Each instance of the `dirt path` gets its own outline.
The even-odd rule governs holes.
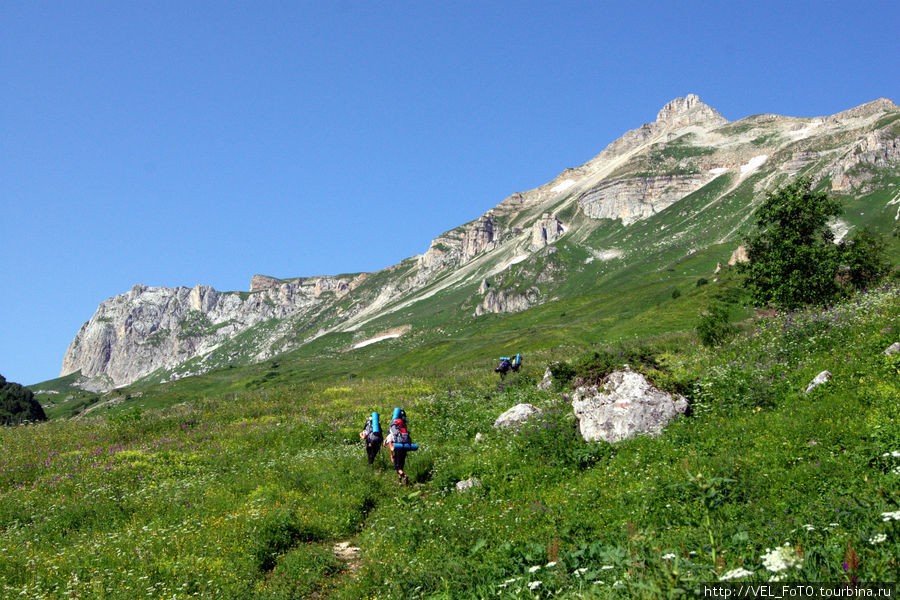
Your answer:
[[[360,548],[351,545],[350,541],[336,543],[333,547],[333,552],[337,558],[346,563],[346,569],[348,574],[353,576],[360,567]]]

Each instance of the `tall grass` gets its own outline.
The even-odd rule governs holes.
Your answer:
[[[302,383],[285,374],[269,380],[265,390],[239,389],[204,396],[179,390],[176,405],[1,430],[0,439],[0,596],[20,598],[399,598],[571,598],[670,597],[693,594],[700,582],[724,579],[852,582],[897,580],[900,537],[900,362],[882,351],[900,338],[900,293],[887,286],[828,309],[780,314],[760,321],[717,350],[707,350],[686,336],[672,336],[655,346],[656,360],[646,371],[688,394],[693,414],[671,424],[659,438],[642,437],[612,445],[581,441],[567,401],[570,390],[542,393],[533,387],[545,365],[533,364],[501,384],[491,372],[449,368],[435,376],[332,377]],[[384,452],[369,469],[358,435],[369,411],[385,412],[403,405],[420,450],[407,459],[412,486],[399,487]],[[522,401],[537,405],[543,413],[517,432],[493,430],[493,421],[503,410]],[[332,554],[333,543],[351,539],[362,549],[359,570],[352,571]],[[805,395],[806,383],[825,368],[834,375],[831,381]],[[456,482],[475,477],[481,485],[457,493]]]

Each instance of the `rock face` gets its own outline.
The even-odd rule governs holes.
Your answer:
[[[541,295],[538,287],[532,286],[523,293],[519,294],[507,292],[506,290],[494,289],[489,289],[485,295],[482,303],[477,306],[474,315],[479,316],[489,313],[510,313],[523,311],[539,303]]]
[[[734,250],[728,262],[728,265],[733,266],[739,263],[744,263],[749,262],[749,257],[745,246],[741,245]]]
[[[851,150],[835,166],[832,171],[832,191],[848,191],[863,184],[874,176],[870,170],[860,170],[854,174],[854,169],[859,165],[878,168],[885,168],[896,162],[900,161],[900,141],[885,130],[871,132],[860,138]]]
[[[900,342],[896,342],[884,350],[883,354],[890,356],[896,354],[900,351]]]
[[[697,95],[689,94],[683,98],[677,98],[666,104],[659,112],[657,116],[657,124],[673,129],[694,125],[700,125],[716,127],[729,123],[719,112],[703,103]]]
[[[595,188],[584,194],[577,202],[584,214],[594,219],[621,219],[623,225],[628,225],[657,213],[670,206],[675,202],[704,185],[714,177],[710,175],[691,174],[656,177],[645,177],[615,181]]]
[[[494,424],[494,428],[498,429],[517,428],[526,422],[535,415],[540,414],[540,410],[536,407],[530,404],[523,403],[515,406],[507,410],[496,419]]]
[[[553,243],[561,236],[565,233],[564,223],[555,216],[545,212],[540,219],[532,226],[531,249],[536,250]]]
[[[256,274],[251,279],[250,292],[255,292],[267,289],[277,288],[282,283],[279,279],[263,275]]]
[[[250,294],[222,293],[208,286],[168,288],[136,285],[128,292],[101,303],[92,319],[83,325],[66,352],[61,371],[61,377],[80,370],[84,378],[95,381],[86,385],[108,389],[133,382],[159,369],[170,369],[192,358],[206,355],[238,332],[269,319],[281,319],[310,309],[317,305],[319,280],[296,280],[288,282],[258,276],[254,278],[256,291]],[[260,340],[260,350],[265,353],[265,340]]]
[[[574,413],[578,421],[581,434],[585,440],[592,441],[602,440],[613,443],[641,434],[657,435],[670,420],[686,412],[688,405],[686,399],[678,395],[673,396],[654,387],[639,373],[625,370],[613,372],[607,377],[602,389],[592,386],[578,388],[573,396],[572,404]]]

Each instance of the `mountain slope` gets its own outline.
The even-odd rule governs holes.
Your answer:
[[[219,292],[201,284],[192,289],[138,287],[104,302],[74,338],[63,361],[62,376],[80,372],[82,386],[105,390],[143,379],[160,382],[228,365],[258,362],[325,336],[346,348],[367,340],[407,335],[492,313],[516,312],[554,300],[628,289],[655,273],[663,280],[667,272],[696,254],[699,267],[711,274],[716,262],[726,262],[748,228],[753,209],[767,191],[798,175],[811,177],[819,188],[848,197],[846,222],[834,224],[843,232],[863,224],[888,233],[900,217],[900,108],[885,98],[828,117],[808,118],[756,115],[730,123],[693,94],[666,104],[653,122],[628,132],[582,166],[565,171],[542,187],[510,196],[477,219],[437,236],[425,253],[375,273],[288,279],[254,276],[249,292]]]

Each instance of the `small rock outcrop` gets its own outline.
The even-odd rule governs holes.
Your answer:
[[[536,221],[532,227],[531,250],[539,249],[555,242],[561,236],[565,233],[565,227],[562,221],[555,215],[544,213],[541,218]]]
[[[251,279],[250,292],[255,292],[267,289],[277,288],[282,282],[280,279],[264,275],[256,274],[258,275],[253,275]]]
[[[539,303],[541,295],[539,287],[532,286],[523,293],[513,293],[500,289],[492,289],[488,290],[480,304],[476,308],[474,316],[479,316],[490,313],[511,313],[523,311]]]
[[[817,387],[831,380],[832,376],[830,372],[826,370],[818,374],[809,384],[806,389],[804,393],[808,393]]]
[[[497,418],[494,424],[494,428],[499,429],[518,428],[534,416],[542,412],[538,408],[530,404],[525,403],[521,403],[507,410]]]
[[[733,252],[728,262],[728,266],[733,266],[739,263],[744,263],[749,262],[749,257],[745,246],[741,245],[736,248]]]
[[[900,141],[890,132],[886,130],[872,131],[860,138],[852,149],[834,166],[831,174],[833,191],[847,191],[858,187],[875,176],[869,169],[854,169],[859,165],[874,168],[888,168],[900,161]]]
[[[456,483],[456,492],[462,492],[466,491],[475,487],[480,487],[481,483],[479,479],[473,477]]]
[[[883,354],[890,356],[900,352],[900,342],[896,342],[884,350]]]
[[[537,389],[547,391],[551,389],[553,384],[552,373],[549,367],[545,371],[542,381],[537,384]]]
[[[642,374],[628,370],[612,372],[606,379],[601,389],[596,386],[579,387],[573,396],[572,404],[582,437],[589,441],[603,440],[612,443],[641,434],[658,435],[667,423],[688,410],[688,403],[684,397],[667,393],[658,389],[647,381]]]

